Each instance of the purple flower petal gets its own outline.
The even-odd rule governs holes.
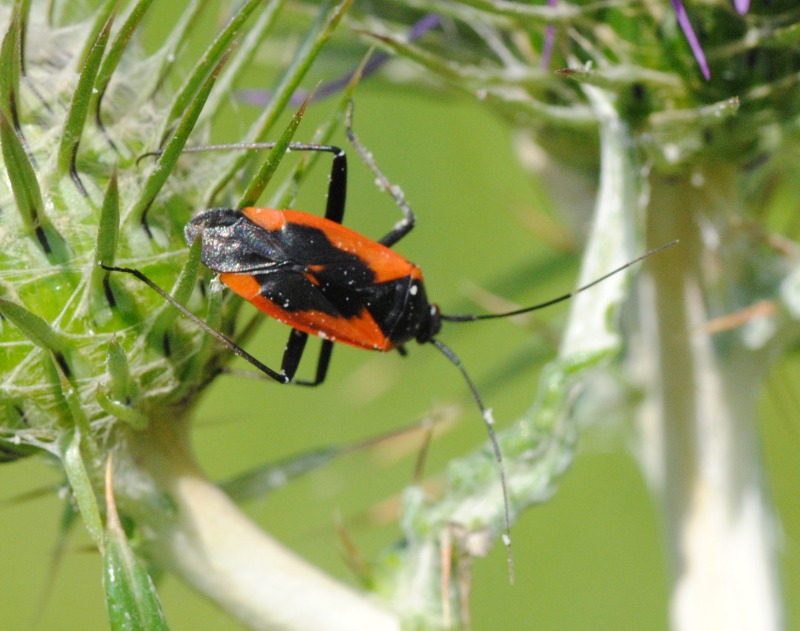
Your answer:
[[[554,43],[556,30],[554,25],[550,24],[546,28],[543,41],[541,56],[541,65],[543,69],[547,69],[550,65]],[[547,0],[548,7],[555,7],[557,0]]]
[[[749,9],[750,0],[734,0],[734,5],[737,11],[741,16],[747,13]]]
[[[710,80],[710,71],[705,56],[688,18],[688,16],[681,0],[672,0],[673,7],[680,25],[697,61],[706,80]],[[735,0],[735,2],[749,2],[749,0]]]
[[[410,43],[416,41],[429,31],[441,25],[442,17],[437,14],[426,14],[411,27],[407,38]],[[315,92],[313,101],[318,101],[342,90],[347,86],[354,75],[355,69],[341,76],[319,86]],[[244,89],[237,91],[237,98],[243,102],[251,105],[262,106],[269,102],[271,95],[269,91],[263,90]],[[391,58],[389,54],[379,50],[371,56],[362,70],[362,80],[375,73]],[[297,89],[293,94],[290,100],[290,105],[299,105],[303,103],[308,95],[308,91],[303,89]]]

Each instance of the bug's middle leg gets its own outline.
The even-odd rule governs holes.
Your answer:
[[[293,380],[300,362],[308,339],[308,334],[294,328],[290,333],[285,349],[281,366],[281,371],[293,384],[305,386],[317,386],[324,382],[330,362],[333,346],[333,342],[329,340],[323,340],[318,358],[315,376],[313,380]]]

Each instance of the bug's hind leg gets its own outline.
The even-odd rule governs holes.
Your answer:
[[[212,327],[199,317],[191,312],[171,295],[137,269],[105,265],[101,262],[97,264],[103,269],[109,272],[122,272],[132,275],[148,286],[174,307],[185,317],[194,323],[205,332],[256,368],[266,376],[282,384],[287,384],[290,380],[283,371],[279,372],[274,371],[242,348],[232,340]],[[299,363],[299,356],[296,362]]]

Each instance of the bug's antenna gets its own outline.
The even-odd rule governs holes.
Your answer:
[[[647,258],[665,249],[677,244],[679,241],[676,239],[666,244],[662,245],[647,252],[587,284],[561,296],[536,305],[507,312],[494,314],[464,314],[454,315],[440,314],[441,320],[452,322],[467,322],[508,317],[522,314],[538,310],[565,301],[586,290],[600,283],[610,277]]]
[[[506,547],[510,581],[514,583],[514,568],[510,532],[510,510],[506,471],[503,458],[494,428],[494,419],[490,408],[486,408],[474,383],[470,377],[458,356],[447,346],[436,338],[429,341],[446,356],[450,362],[455,365],[462,374],[468,385],[485,423],[499,471],[503,498],[504,510],[505,532],[502,538]]]

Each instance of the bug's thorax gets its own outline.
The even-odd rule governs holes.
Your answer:
[[[440,329],[441,321],[439,308],[428,301],[422,276],[418,268],[414,265],[411,273],[391,283],[380,286],[385,294],[369,308],[385,332],[387,338],[391,343],[392,349],[414,340],[420,343],[428,342]]]

